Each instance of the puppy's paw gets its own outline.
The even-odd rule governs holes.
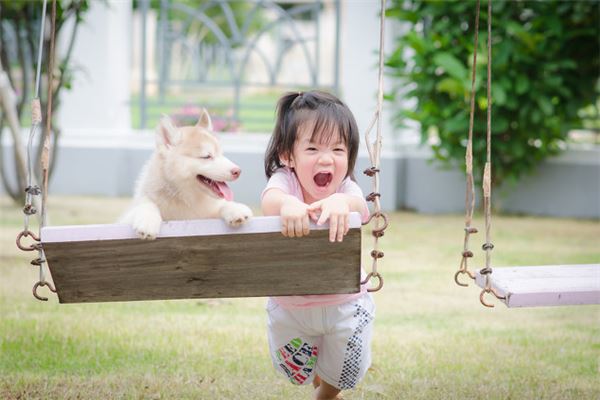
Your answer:
[[[150,240],[154,240],[159,234],[162,221],[160,214],[154,205],[141,205],[134,212],[132,220],[132,226],[136,233],[141,239]]]
[[[242,225],[248,221],[253,215],[251,209],[244,204],[232,202],[228,202],[221,210],[221,217],[226,223],[232,227],[238,227]]]

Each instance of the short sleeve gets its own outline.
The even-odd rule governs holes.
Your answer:
[[[302,200],[301,190],[293,172],[287,168],[281,168],[277,169],[269,179],[266,186],[261,195],[261,200],[267,191],[274,188],[282,190],[284,193],[298,197]]]
[[[356,182],[349,178],[346,178],[343,182],[338,192],[358,197],[363,201],[364,208],[362,209],[365,210],[361,214],[361,221],[364,222],[368,221],[370,215],[368,206],[363,193],[361,189]]]

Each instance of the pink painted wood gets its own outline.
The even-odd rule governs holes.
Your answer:
[[[169,221],[163,222],[158,238],[193,236],[209,236],[233,234],[247,234],[280,232],[281,228],[280,218],[276,216],[268,217],[255,217],[239,228],[232,228],[219,219],[188,220],[182,221]],[[127,224],[99,224],[95,225],[51,226],[42,228],[41,237],[42,243],[71,242],[106,240],[137,239],[136,232]],[[350,228],[361,228],[360,213],[351,213],[349,222]],[[324,230],[329,229],[328,225],[319,226],[311,222],[311,230]]]
[[[492,287],[496,289],[500,295],[508,297],[504,302],[509,307],[527,307],[600,304],[600,264],[582,265],[531,266],[494,268],[491,277]],[[485,288],[485,278],[477,270],[476,277],[476,282],[480,287]]]

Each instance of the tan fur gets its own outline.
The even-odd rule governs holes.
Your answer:
[[[201,175],[216,181],[233,181],[239,176],[233,173],[238,167],[224,156],[217,139],[210,133],[212,126],[208,113],[204,109],[197,125],[177,128],[168,117],[163,117],[157,129],[155,152],[144,167],[138,181],[132,206],[120,221],[131,224],[141,238],[154,239],[158,234],[162,220],[179,220],[209,218],[221,218],[231,226],[238,226],[246,222],[252,215],[251,210],[245,205],[217,197],[211,190],[197,180],[197,175]],[[211,159],[202,159],[210,154]]]

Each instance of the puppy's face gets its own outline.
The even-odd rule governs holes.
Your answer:
[[[207,112],[204,110],[196,126],[180,127],[175,127],[167,116],[161,120],[157,133],[157,150],[159,157],[163,164],[163,172],[165,176],[178,190],[187,194],[198,195],[204,194],[216,198],[231,200],[233,196],[231,191],[225,182],[237,179],[241,172],[240,168],[224,156],[221,148],[217,140],[211,133],[212,125]]]

